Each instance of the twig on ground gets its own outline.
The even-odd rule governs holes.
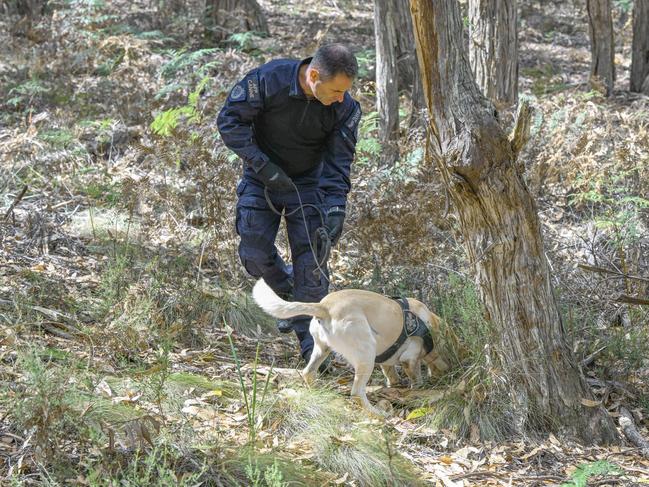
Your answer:
[[[453,480],[453,481],[466,479],[485,478],[491,477],[492,478],[502,479],[509,476],[508,475],[489,471],[476,471],[470,472],[449,476],[449,479]]]
[[[605,345],[592,353],[583,359],[580,363],[581,367],[585,367],[591,364],[599,354],[607,348],[607,346]]]
[[[636,426],[632,414],[625,408],[621,406],[620,413],[619,423],[625,436],[631,443],[640,448],[642,456],[649,457],[649,442],[641,435]]]
[[[645,298],[640,298],[631,296],[624,294],[620,294],[616,299],[615,301],[628,304],[643,305],[649,305],[649,299]]]
[[[26,193],[28,189],[28,185],[25,185],[18,196],[15,198],[13,202],[5,213],[3,220],[7,220],[9,216],[12,212],[15,207],[22,199]]]
[[[610,478],[606,478],[596,481],[590,481],[588,485],[590,486],[611,485],[615,485],[622,484],[622,482],[627,480],[629,479],[624,479],[616,478],[608,477]]]
[[[66,332],[57,327],[62,325],[58,323],[42,323],[41,325],[44,330],[63,339],[72,340],[75,338],[75,335]]]

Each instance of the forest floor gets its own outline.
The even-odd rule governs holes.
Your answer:
[[[649,459],[634,445],[584,446],[548,433],[516,439],[508,436],[508,398],[493,379],[498,376],[488,357],[490,336],[465,259],[436,169],[424,159],[421,127],[409,128],[409,99],[403,94],[401,161],[390,167],[380,166],[375,107],[373,10],[348,0],[261,0],[271,35],[235,34],[216,49],[204,33],[197,2],[160,2],[53,2],[53,11],[31,26],[18,16],[0,18],[0,481],[1,485],[295,485],[592,486],[649,484]],[[386,419],[372,418],[348,398],[354,371],[339,358],[312,389],[302,384],[297,340],[277,333],[273,322],[250,301],[251,283],[239,264],[234,223],[235,186],[241,167],[218,139],[214,118],[234,82],[250,69],[275,57],[307,57],[323,41],[345,42],[356,51],[362,73],[353,90],[364,111],[345,233],[331,260],[332,285],[419,297],[451,324],[471,352],[468,362],[439,382],[418,390],[385,387],[378,370],[370,381],[370,400],[390,413]],[[625,296],[649,296],[649,173],[649,97],[629,93],[630,33],[628,2],[615,3],[617,84],[609,99],[588,85],[589,49],[586,13],[573,1],[520,7],[520,94],[535,106],[532,138],[522,154],[526,181],[538,204],[546,249],[567,334],[595,397],[617,423],[623,407],[629,410],[640,433],[649,438],[649,314],[646,306],[625,303]],[[277,244],[286,257],[286,236],[282,229]],[[502,113],[503,125],[512,126],[514,113]]]

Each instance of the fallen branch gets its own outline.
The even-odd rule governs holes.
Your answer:
[[[580,363],[581,367],[586,367],[592,363],[599,354],[600,354],[608,347],[605,345],[592,353],[583,359]]]
[[[76,321],[73,317],[62,312],[57,310],[51,309],[36,305],[23,305],[49,318],[53,321],[62,321],[66,323],[65,327],[69,329],[75,333],[80,333],[80,331],[70,324],[76,323]],[[8,300],[0,299],[0,306],[6,306],[15,307],[16,305],[14,301]]]
[[[41,323],[41,327],[46,331],[54,335],[64,339],[71,340],[75,339],[75,336],[57,327],[62,325],[58,323]]]
[[[13,202],[5,213],[3,220],[7,220],[9,216],[12,212],[15,207],[22,199],[26,193],[28,189],[28,185],[25,185],[19,195],[15,198]]]
[[[645,298],[639,298],[630,296],[623,294],[622,294],[616,298],[616,302],[627,303],[625,304],[645,305],[649,305],[649,299]]]
[[[637,428],[630,412],[622,406],[619,411],[620,412],[619,423],[626,438],[634,445],[641,449],[642,456],[649,457],[649,442],[640,433]]]

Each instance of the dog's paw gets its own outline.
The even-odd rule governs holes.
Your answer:
[[[391,388],[397,388],[404,387],[408,385],[408,381],[402,378],[400,378],[396,381],[392,381],[388,380],[386,382],[386,387]]]
[[[308,387],[312,386],[315,381],[316,377],[316,373],[305,373],[304,371],[300,373],[300,375]]]
[[[375,416],[383,419],[387,418],[391,415],[386,411],[381,410],[375,407],[370,408],[372,409],[368,409],[369,413]]]
[[[391,402],[386,399],[380,399],[376,404],[375,410],[376,408],[382,417],[388,417],[394,415],[394,409]]]

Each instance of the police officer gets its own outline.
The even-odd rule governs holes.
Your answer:
[[[239,251],[240,259],[249,274],[257,278],[262,277],[275,292],[286,299],[307,302],[318,302],[328,293],[327,263],[319,266],[313,251],[314,236],[324,217],[324,227],[334,245],[342,233],[347,196],[350,189],[350,168],[354,155],[361,112],[359,103],[348,93],[358,72],[357,61],[349,49],[340,44],[330,44],[319,48],[313,57],[302,60],[277,59],[252,70],[233,87],[218,117],[217,123],[223,142],[244,161],[243,177],[237,188],[236,230],[240,238]],[[295,331],[300,343],[302,356],[308,363],[313,347],[313,340],[308,330],[310,318],[305,316],[277,322],[281,332]],[[287,265],[279,255],[275,243],[282,210],[285,216],[293,265]]]

